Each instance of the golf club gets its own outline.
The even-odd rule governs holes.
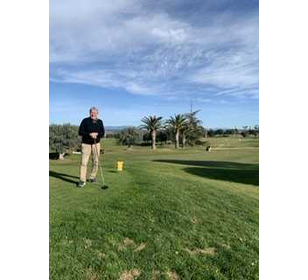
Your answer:
[[[98,161],[98,165],[100,172],[102,183],[101,188],[103,189],[107,189],[108,187],[109,186],[105,184],[105,180],[104,177],[101,162],[100,164],[99,154],[96,144],[97,144],[96,141],[96,139],[94,139],[94,144],[97,157]]]

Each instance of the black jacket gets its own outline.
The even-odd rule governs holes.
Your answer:
[[[89,117],[87,118],[83,119],[79,127],[79,135],[82,136],[82,143],[89,144],[94,144],[94,140],[89,134],[93,132],[99,133],[95,141],[97,142],[95,143],[99,143],[102,136],[103,137],[105,135],[105,131],[104,126],[102,120],[98,119],[94,121]]]

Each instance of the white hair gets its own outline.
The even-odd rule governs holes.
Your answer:
[[[91,107],[89,111],[91,114],[91,111],[96,111],[98,114],[98,109],[97,108],[93,106],[94,107]]]

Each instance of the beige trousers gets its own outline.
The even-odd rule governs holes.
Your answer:
[[[90,155],[92,154],[92,167],[91,171],[90,178],[93,179],[95,178],[98,170],[98,164],[100,152],[100,143],[95,144],[91,145],[92,144],[86,144],[82,143],[82,157],[80,169],[80,180],[86,183],[87,166]]]

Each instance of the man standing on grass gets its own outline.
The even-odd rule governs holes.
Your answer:
[[[80,169],[80,182],[78,183],[78,187],[84,187],[86,184],[86,180],[87,166],[90,155],[92,154],[92,168],[90,178],[91,183],[96,182],[96,176],[98,169],[98,164],[100,152],[100,139],[105,135],[105,131],[104,126],[102,120],[98,119],[98,110],[95,106],[90,109],[90,117],[83,119],[80,125],[79,130],[79,135],[82,136],[82,159]]]

